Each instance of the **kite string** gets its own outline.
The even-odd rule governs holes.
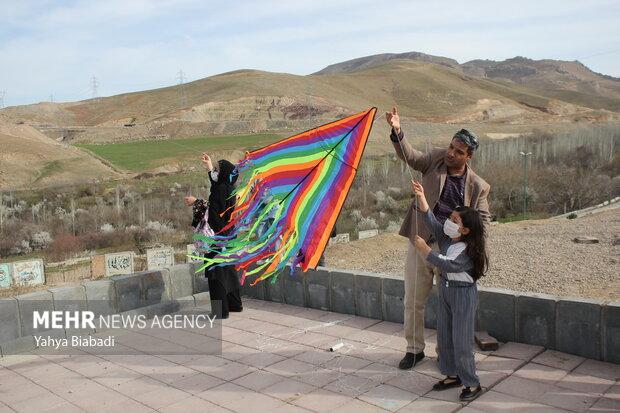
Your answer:
[[[406,166],[407,164],[407,169],[409,173],[410,177],[410,180],[413,181],[414,179],[412,168],[406,160],[405,159]],[[402,139],[400,139],[398,140],[400,147],[402,155],[403,153],[403,158],[405,157],[404,148],[402,142],[402,141],[404,138],[404,134]],[[416,204],[416,207],[418,207],[417,202],[417,197],[415,197],[414,200]],[[417,224],[417,219],[416,222]]]
[[[202,154],[205,152],[202,150],[198,150],[200,149],[190,147],[179,143],[174,139],[168,139],[170,140],[166,140],[165,142],[173,144],[188,150],[192,152],[197,152]]]
[[[413,335],[414,343],[415,345],[416,329],[416,300],[417,292],[418,270],[418,257],[416,256],[413,261],[414,269],[414,276],[413,317]],[[404,133],[403,138],[398,140],[401,151],[409,172],[410,177],[412,182],[414,179],[412,168],[407,161],[405,157],[404,148],[402,142],[404,138]],[[414,196],[415,211],[413,215],[417,214],[419,210],[419,208],[417,196]],[[415,234],[418,235],[419,231],[419,226],[418,219],[417,215],[415,217]],[[414,255],[418,252],[413,251]]]

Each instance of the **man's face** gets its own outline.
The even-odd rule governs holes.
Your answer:
[[[445,162],[448,167],[455,168],[459,168],[465,165],[471,158],[468,150],[468,146],[460,140],[456,138],[453,138],[449,146],[445,156]]]

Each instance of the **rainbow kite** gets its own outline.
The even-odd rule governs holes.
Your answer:
[[[202,259],[206,263],[197,271],[201,271],[210,265],[235,265],[236,269],[241,271],[243,284],[247,276],[258,275],[251,285],[268,278],[275,282],[279,273],[290,263],[293,269],[299,264],[304,272],[309,268],[315,268],[328,242],[330,235],[352,183],[374,120],[376,108],[372,108],[364,112],[327,124],[288,138],[247,154],[237,167],[239,175],[234,195],[237,199],[229,223],[220,233],[212,237],[196,236],[213,250],[217,249],[220,253],[212,258],[192,257]]]

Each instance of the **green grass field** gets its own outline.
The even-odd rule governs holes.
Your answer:
[[[222,136],[215,136],[181,139],[159,140],[95,145],[89,144],[81,144],[76,146],[91,152],[118,168],[135,172],[141,172],[175,162],[182,163],[190,161],[195,163],[199,160],[201,152],[213,153],[236,150],[246,151],[259,148],[281,139],[281,136],[273,134],[256,134],[252,135]]]

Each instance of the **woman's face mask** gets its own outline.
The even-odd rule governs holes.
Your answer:
[[[214,170],[210,172],[211,176],[212,180],[216,182],[218,181],[218,176],[219,174],[217,170],[215,168]]]
[[[460,226],[448,218],[444,223],[443,229],[445,234],[449,237],[452,238],[457,238],[461,236],[461,232],[459,231],[460,227]]]

